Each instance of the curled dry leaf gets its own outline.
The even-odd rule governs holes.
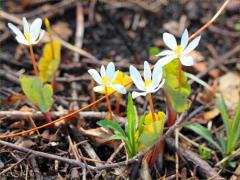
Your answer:
[[[20,138],[15,144],[17,145],[25,148],[29,148],[35,145],[36,143],[31,140],[22,140],[22,138]]]
[[[203,113],[203,117],[206,122],[207,122],[213,119],[217,116],[219,115],[219,111],[216,107],[211,110]]]
[[[94,142],[98,144],[104,144],[109,145],[114,148],[116,148],[119,144],[119,142],[115,141],[109,141],[109,139],[113,134],[111,130],[100,127],[99,128],[89,129],[87,130],[81,127],[79,127],[79,129],[80,133],[86,136]]]
[[[228,72],[228,73],[220,77],[219,80],[218,91],[222,94],[224,98],[229,111],[231,117],[233,117],[232,114],[233,116],[235,111],[236,112],[237,107],[240,96],[240,74],[236,72]]]
[[[69,27],[69,25],[65,22],[57,22],[56,24],[52,26],[53,31],[63,39],[65,40],[69,40],[67,39],[72,35],[72,31]]]

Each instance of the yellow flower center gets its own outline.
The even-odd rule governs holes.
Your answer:
[[[102,78],[103,83],[102,81],[103,86],[104,85],[107,85],[111,83],[111,81],[109,77],[105,76],[103,77]]]
[[[30,39],[31,37],[30,33],[26,33],[25,36],[26,40],[30,43]]]
[[[178,45],[175,50],[175,52],[178,57],[181,56],[183,50],[182,46]]]
[[[145,82],[144,87],[147,88],[151,85],[152,85],[152,80],[150,79],[149,79],[145,80]]]

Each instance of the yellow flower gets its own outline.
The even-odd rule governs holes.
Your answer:
[[[125,75],[122,71],[118,71],[116,78],[113,80],[113,84],[118,84],[124,86],[126,90],[129,89],[132,84],[132,80],[131,77],[126,74]],[[109,95],[110,94],[114,92],[115,90],[111,87],[107,87],[107,91]],[[103,91],[98,91],[99,93],[104,94],[105,94],[105,90],[101,90]],[[117,90],[116,93],[118,93]]]

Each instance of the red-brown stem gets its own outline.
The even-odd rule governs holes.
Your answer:
[[[30,50],[30,54],[33,66],[34,70],[34,73],[37,78],[39,75],[39,73],[37,67],[36,60],[34,54],[32,45],[29,46]]]
[[[52,117],[51,112],[47,112],[43,113],[45,117],[46,118],[48,123],[52,122]]]
[[[113,119],[112,116],[113,118],[112,113],[111,106],[108,94],[107,87],[105,87],[106,101],[109,113],[109,117],[111,121]]]
[[[182,65],[180,61],[178,63],[178,77],[179,86],[178,89],[179,87],[179,91],[182,85]]]
[[[91,97],[93,102],[96,101],[96,98],[94,90],[93,91],[94,85],[94,80],[91,80]],[[96,105],[93,105],[92,108],[93,111],[96,111]]]
[[[222,5],[215,15],[205,24],[193,34],[190,36],[189,41],[193,40],[193,39],[199,35],[214,22],[217,18],[222,12],[226,7],[227,5],[230,1],[231,0],[226,0]]]
[[[151,112],[153,120],[154,121],[156,121],[155,113],[154,108],[153,99],[151,93],[148,93],[148,98]]]
[[[116,108],[115,113],[115,114],[119,115],[120,114],[120,110],[121,98],[121,94],[117,94]]]

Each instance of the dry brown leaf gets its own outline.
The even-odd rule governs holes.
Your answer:
[[[203,117],[206,122],[207,122],[213,119],[217,116],[219,115],[219,111],[215,106],[215,108],[209,111],[203,113]]]
[[[194,51],[196,50],[192,51],[191,53],[188,54],[194,59],[195,62],[200,62],[204,60],[204,56],[198,51]]]
[[[208,66],[209,65],[205,62],[198,62],[193,65],[194,69],[198,72],[203,72],[207,70]],[[216,78],[220,76],[220,72],[219,69],[212,69],[209,73],[210,76]],[[199,59],[200,61],[200,58]]]
[[[211,84],[211,90],[210,90],[206,88],[205,87],[204,91],[199,93],[197,99],[197,100],[203,104],[208,104],[214,101],[215,99],[215,95],[217,86],[217,82],[215,81],[214,81],[212,86]]]
[[[238,165],[238,166],[234,172],[236,174],[240,174],[240,165]],[[239,177],[238,177],[234,175],[232,175],[230,179],[231,180],[239,180]]]
[[[182,34],[185,28],[186,26],[187,28],[187,18],[184,14],[183,16],[181,16],[179,21],[170,21],[166,23],[163,25],[164,29],[172,34],[176,35],[177,36],[181,37]]]
[[[148,166],[148,161],[147,163],[146,159],[143,159],[142,164],[140,171],[140,178],[143,180],[151,180],[152,179],[150,174],[150,170]]]
[[[230,116],[234,114],[237,108],[238,103],[240,96],[240,74],[239,74],[235,72],[228,72],[228,73],[224,75],[219,78],[219,82],[218,91],[222,94],[224,98],[230,114]]]
[[[25,96],[24,96],[20,94],[15,94],[11,95],[4,99],[0,101],[2,105],[3,104],[7,104],[18,103],[19,101],[23,101],[26,100]]]
[[[52,26],[53,31],[63,39],[65,40],[69,40],[68,39],[72,34],[72,30],[70,29],[68,24],[64,22],[60,22],[56,23],[56,24]]]
[[[194,66],[193,64],[194,69],[198,72],[202,72],[207,70],[207,64],[204,62],[197,62],[199,63],[194,63]]]
[[[15,144],[21,147],[28,148],[29,148],[35,145],[36,143],[31,140],[25,140],[19,139]]]
[[[107,144],[114,148],[118,146],[116,145],[119,145],[119,142],[115,141],[109,141],[109,139],[113,134],[110,130],[100,127],[99,128],[89,129],[87,130],[81,127],[79,127],[79,129],[80,133],[81,133],[86,136],[94,142],[98,144]]]
[[[214,78],[218,78],[220,75],[221,74],[219,69],[212,69],[209,73],[210,76]]]

